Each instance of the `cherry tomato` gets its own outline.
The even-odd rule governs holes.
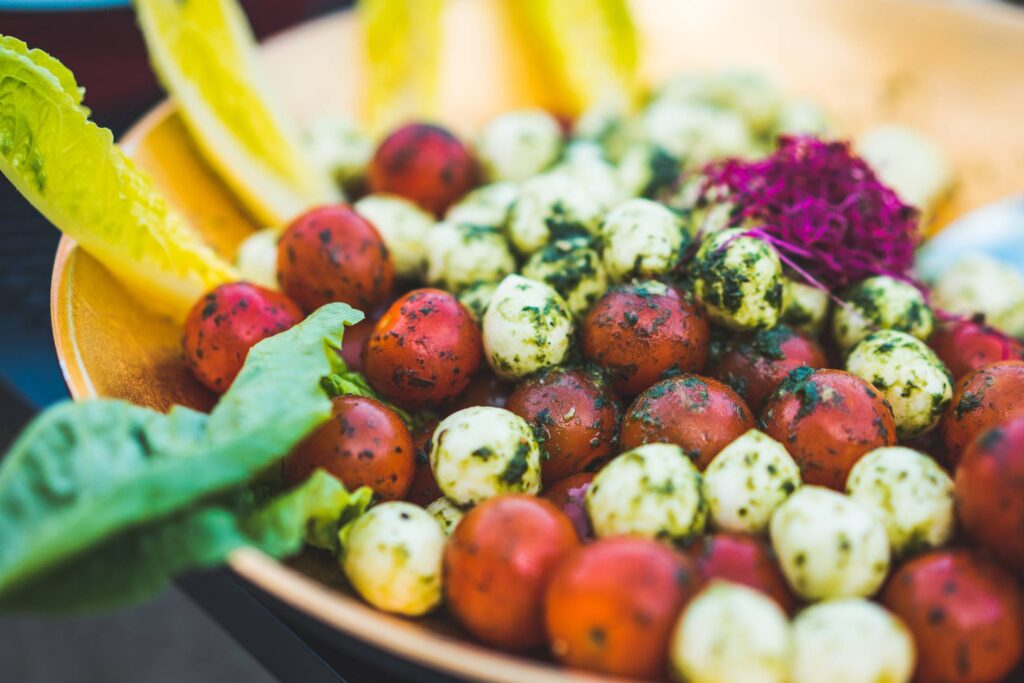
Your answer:
[[[694,561],[702,579],[706,581],[717,578],[744,585],[760,591],[775,600],[783,610],[791,615],[796,609],[796,599],[788,587],[768,544],[760,538],[748,535],[728,533],[716,533],[704,537],[690,546],[686,552]]]
[[[878,447],[896,445],[894,418],[891,409],[879,391],[860,377],[840,370],[800,367],[790,373],[767,402],[760,418],[760,429],[784,445],[800,467],[804,483],[826,486],[840,491],[844,489],[849,471],[862,456]]]
[[[432,437],[438,423],[437,421],[433,421],[416,431],[413,435],[413,441],[415,468],[410,488],[406,497],[406,501],[425,507],[443,495],[437,483],[430,464],[429,457],[432,447]]]
[[[293,221],[279,240],[277,257],[278,279],[284,292],[304,310],[310,312],[327,303],[341,301],[364,311],[371,310],[389,295],[393,282],[393,266],[387,250],[377,230],[347,205],[329,205],[310,210]]]
[[[200,382],[213,391],[219,393],[226,391],[242,368],[250,348],[260,341],[292,327],[303,319],[302,313],[292,301],[282,294],[245,282],[235,282],[219,286],[197,301],[185,321],[182,343],[186,364]]]
[[[955,476],[955,497],[960,520],[969,535],[1007,565],[1024,575],[1024,417],[1018,417],[981,433],[965,450]]]
[[[537,377],[527,379],[518,386],[509,397],[506,408],[531,424],[547,456],[542,465],[543,484],[547,485],[571,475],[594,467],[614,453],[621,409],[618,403],[599,376],[580,370],[555,368]]]
[[[1010,575],[995,563],[967,550],[944,550],[929,553],[910,560],[893,573],[881,595],[881,602],[904,621],[913,635],[918,653],[914,683],[997,683],[1021,660],[1024,647],[1024,608],[1021,590]]]
[[[960,320],[942,324],[933,333],[929,339],[929,344],[947,367],[957,381],[972,371],[998,361],[1009,360],[1020,360],[1024,355],[1024,346],[1017,340],[979,321],[971,320]]]
[[[716,364],[712,375],[734,389],[747,403],[753,411],[759,412],[765,401],[791,370],[801,366],[820,368],[827,367],[827,357],[819,343],[807,335],[787,326],[780,325],[774,328],[758,331],[747,337],[735,337],[728,345]]]
[[[586,493],[595,476],[593,472],[584,472],[569,476],[547,487],[541,497],[551,502],[565,514],[573,524],[581,540],[588,541],[593,539],[593,535],[586,509]]]
[[[567,517],[548,501],[528,496],[508,495],[489,499],[466,514],[453,533],[444,554],[445,586],[449,608],[458,621],[477,638],[501,649],[522,650],[544,643],[543,602],[544,592],[554,567],[562,557],[579,546],[576,531]]]
[[[303,481],[317,468],[321,468],[340,479],[350,490],[366,485],[382,500],[401,500],[410,488],[415,468],[413,442],[409,431],[396,413],[376,400],[359,396],[347,395],[333,398],[332,418],[319,428],[293,451],[283,462],[286,480],[295,483]]]
[[[965,447],[980,433],[1014,417],[1024,415],[1024,361],[1003,361],[986,366],[966,375],[957,383],[950,405],[942,419],[940,427],[947,449],[947,455],[951,465],[955,468]]]
[[[582,330],[582,346],[585,357],[607,370],[616,391],[625,396],[634,396],[663,378],[682,373],[699,372],[705,366],[708,351],[709,327],[702,309],[674,289],[657,283],[648,282],[622,285],[612,289],[592,307],[585,320]]]
[[[415,122],[398,129],[389,135],[378,147],[369,167],[369,183],[372,191],[400,195],[438,215],[473,187],[477,177],[476,165],[466,147],[450,132],[438,126]]]
[[[454,397],[465,388],[480,365],[483,352],[480,331],[468,310],[450,293],[435,289],[417,289],[398,299],[379,320],[363,352],[363,369],[369,383],[383,396],[403,407],[421,408],[442,403]]]
[[[572,553],[557,567],[547,588],[545,604],[547,630],[551,651],[556,659],[567,665],[617,676],[646,679],[664,679],[670,636],[678,616],[688,600],[699,590],[700,582],[692,561],[656,541],[639,537],[619,536],[599,540]]]
[[[754,419],[749,409],[735,391],[717,380],[693,375],[685,375],[664,380],[654,385],[638,396],[626,411],[620,431],[621,450],[628,450],[646,443],[671,443],[680,447],[692,458],[699,469],[703,470],[720,450],[754,426]]]

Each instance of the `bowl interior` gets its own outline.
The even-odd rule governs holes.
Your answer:
[[[776,79],[789,92],[819,100],[847,133],[881,121],[911,124],[936,140],[951,156],[959,180],[955,193],[936,218],[938,226],[972,208],[1020,190],[1024,171],[1024,128],[1018,121],[1024,106],[1024,19],[1011,9],[984,5],[970,10],[914,0],[778,0],[769,4],[755,0],[632,0],[642,38],[641,72],[653,84],[675,71],[749,65]],[[180,359],[180,327],[147,312],[102,266],[64,239],[56,259],[52,292],[52,312],[57,353],[73,397],[114,396],[162,409],[176,402],[205,410],[214,398],[191,378]],[[376,612],[354,599],[320,560],[308,556],[287,567],[252,551],[234,555],[232,567],[264,590],[335,627],[403,657],[465,677],[497,681],[589,680],[587,675],[564,672],[539,661],[496,653],[463,639],[443,617],[408,622]],[[547,103],[541,86],[507,32],[502,0],[456,0],[446,12],[439,120],[466,135],[488,117],[511,107]],[[351,13],[321,19],[269,41],[263,51],[270,84],[300,123],[328,112],[358,113],[365,72],[357,22]],[[256,228],[193,147],[172,105],[163,104],[140,121],[122,141],[129,152],[217,250],[230,257],[241,240]]]

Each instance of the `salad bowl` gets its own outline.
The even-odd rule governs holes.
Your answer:
[[[982,4],[972,8],[912,0],[782,0],[768,4],[752,0],[634,0],[633,11],[642,40],[640,69],[645,82],[657,83],[674,72],[741,65],[759,69],[791,93],[820,102],[845,136],[882,121],[904,123],[921,130],[948,153],[959,184],[932,221],[933,231],[971,209],[1019,190],[1024,173],[1024,129],[1018,122],[1024,107],[1024,17],[1007,8]],[[72,397],[117,397],[162,410],[177,403],[206,410],[216,399],[191,376],[180,355],[181,326],[147,311],[105,268],[64,237],[56,256],[52,284],[51,311],[57,354]],[[343,635],[430,670],[462,678],[495,681],[597,681],[586,673],[564,670],[537,657],[503,654],[472,642],[443,614],[422,620],[406,620],[381,613],[356,599],[329,560],[310,554],[284,564],[252,550],[233,553],[229,566],[241,577],[294,610]],[[549,104],[542,79],[513,47],[501,0],[462,0],[452,3],[445,18],[438,120],[466,135],[491,116],[514,107]],[[260,226],[252,222],[195,148],[172,103],[164,102],[137,123],[120,143],[216,251],[230,257],[243,239]],[[357,115],[366,72],[356,18],[349,13],[320,19],[267,41],[263,56],[271,87],[300,124],[328,112]]]

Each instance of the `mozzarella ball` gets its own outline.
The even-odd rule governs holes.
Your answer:
[[[651,197],[670,187],[679,179],[682,168],[680,160],[656,145],[641,142],[629,145],[624,151],[617,168],[618,183],[625,195]]]
[[[689,166],[696,166],[718,158],[740,156],[750,153],[755,147],[748,125],[739,113],[702,102],[678,102],[670,100],[657,100],[641,114],[640,125],[645,141],[663,149],[675,158],[683,159]]]
[[[700,534],[705,527],[706,507],[700,488],[700,475],[693,463],[678,446],[661,443],[644,445],[621,454],[604,466],[594,479],[586,494],[586,508],[596,536],[602,537],[624,534],[634,534],[672,542],[681,542]]]
[[[800,597],[811,600],[870,595],[877,591],[887,575],[890,557],[887,533],[881,519],[845,495],[823,487],[806,485],[799,489],[777,508],[770,521],[769,527],[772,546],[787,582]]]
[[[446,535],[450,536],[464,516],[463,510],[456,506],[446,496],[442,496],[431,502],[425,509],[439,524]]]
[[[529,109],[507,112],[491,120],[480,133],[475,143],[475,154],[489,180],[505,180],[520,181],[540,173],[554,163],[560,155],[563,135],[559,123],[553,116],[541,110]]]
[[[380,234],[389,252],[397,276],[408,279],[415,279],[422,276],[426,259],[426,244],[429,234],[435,223],[433,217],[414,203],[402,197],[384,194],[371,194],[357,201],[353,207],[357,213],[374,225]]]
[[[716,322],[736,332],[770,328],[776,325],[781,314],[784,284],[781,262],[775,250],[762,240],[744,235],[745,229],[739,228],[715,233],[705,238],[692,264],[696,295],[704,305],[709,316]]]
[[[935,353],[923,341],[903,332],[883,329],[871,334],[853,348],[846,361],[846,370],[871,383],[880,390],[892,408],[898,439],[905,440],[922,435],[935,427],[952,398],[953,382],[949,371]]]
[[[831,301],[828,292],[813,286],[787,278],[784,286],[783,305],[781,321],[814,336],[819,336],[827,317]]]
[[[819,137],[827,136],[831,127],[825,114],[818,104],[809,100],[793,100],[782,105],[776,124],[776,134],[801,135],[811,135]]]
[[[509,237],[516,249],[525,255],[531,254],[545,246],[550,240],[597,234],[600,219],[605,209],[586,186],[564,173],[553,172],[535,176],[521,184],[519,196],[511,210],[507,227]]]
[[[901,556],[944,545],[953,535],[955,522],[954,518],[953,481],[931,457],[911,449],[902,447],[884,447],[872,451],[861,458],[850,471],[846,487],[850,497],[878,514],[885,524],[893,555]]]
[[[800,469],[783,445],[756,429],[751,429],[728,445],[717,454],[705,470],[703,477],[703,493],[708,505],[711,522],[717,529],[757,534],[765,530],[775,509],[787,499],[801,484]]]
[[[339,184],[345,185],[365,175],[375,150],[375,145],[367,133],[361,129],[355,121],[345,115],[327,115],[314,120],[305,131],[304,142],[312,161],[329,172]]]
[[[517,493],[536,494],[540,489],[540,448],[528,423],[509,411],[495,407],[478,406],[457,411],[440,422],[433,433],[430,464],[438,485],[444,495],[457,506],[473,505],[503,493]]]
[[[895,191],[903,201],[921,210],[924,224],[943,198],[952,188],[954,177],[950,160],[938,145],[918,131],[908,127],[894,124],[884,124],[866,130],[856,139],[855,146],[858,154],[868,162],[881,181]]]
[[[776,602],[760,592],[744,586],[718,580],[713,582],[693,599],[683,612],[672,637],[670,659],[678,679],[692,683],[788,683],[793,641],[792,631],[786,615]]]
[[[588,310],[606,291],[608,287],[607,277],[599,254],[592,249],[569,242],[562,241],[551,244],[534,254],[522,268],[522,275],[528,278],[546,283],[555,289],[564,299],[573,315],[580,316]]]
[[[564,299],[549,285],[517,275],[509,275],[498,285],[484,314],[482,327],[485,355],[492,369],[502,379],[518,379],[542,369],[560,364],[569,352],[573,329],[572,315]]]
[[[802,611],[793,622],[794,647],[792,683],[905,683],[910,680],[916,659],[914,642],[906,626],[895,616],[877,604],[860,598],[851,598],[816,604]]]
[[[237,269],[244,280],[273,290],[278,290],[279,286],[277,278],[277,243],[281,232],[272,228],[256,231],[240,244],[236,253],[235,262]]]
[[[519,194],[519,185],[511,182],[495,182],[473,190],[449,208],[445,216],[445,220],[452,222],[487,226],[504,229],[511,209]]]
[[[446,536],[435,519],[424,509],[406,502],[386,502],[371,508],[354,522],[346,531],[343,544],[342,569],[355,590],[370,604],[381,610],[412,616],[424,615],[440,603],[442,595],[442,559]]]
[[[482,282],[471,286],[463,290],[458,296],[459,301],[472,315],[478,324],[482,324],[483,316],[493,297],[494,293],[499,285],[495,282]]]
[[[573,128],[573,134],[574,140],[582,140],[594,142],[601,146],[609,160],[619,160],[624,148],[628,143],[629,121],[622,107],[603,102],[590,107],[581,113],[574,123]]]
[[[599,144],[589,141],[576,141],[566,147],[564,160],[553,168],[552,172],[565,175],[587,188],[589,192],[601,205],[604,211],[625,200],[629,196],[620,183],[616,167],[607,160]]]
[[[664,205],[648,199],[636,198],[621,203],[607,214],[601,228],[601,233],[604,246],[604,264],[611,280],[618,282],[634,278],[647,278],[668,273],[675,267],[685,246],[688,242],[688,237],[678,216]]]
[[[835,307],[832,320],[832,331],[834,339],[843,351],[847,351],[867,336],[875,329],[893,329],[909,333],[923,340],[929,337],[935,325],[934,314],[928,306],[922,293],[911,284],[886,276],[875,276],[861,281],[846,289],[840,298],[848,305]]]
[[[435,225],[426,237],[427,279],[430,283],[443,285],[448,290],[457,292],[479,282],[496,282],[515,270],[516,262],[507,242],[500,229],[488,226],[445,221]]]
[[[1012,336],[1024,336],[1024,275],[1013,268],[987,255],[978,253],[966,256],[949,269],[935,282],[931,292],[935,306],[948,312],[968,316],[983,313],[987,323]]]

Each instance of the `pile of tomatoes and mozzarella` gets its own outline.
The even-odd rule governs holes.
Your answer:
[[[985,683],[1001,680],[1020,663],[1024,638],[1024,366],[1021,343],[975,317],[943,315],[910,273],[880,271],[834,290],[809,277],[733,203],[701,185],[703,165],[725,157],[764,159],[781,133],[821,134],[822,120],[806,103],[787,102],[757,77],[727,75],[676,80],[631,119],[591,111],[570,128],[541,110],[507,112],[488,123],[469,146],[436,125],[410,124],[395,131],[375,147],[353,130],[321,128],[313,140],[357,202],[311,209],[281,231],[257,234],[239,250],[239,263],[251,282],[223,285],[197,303],[185,326],[185,358],[199,380],[216,393],[230,385],[250,346],[328,302],[344,301],[369,315],[346,335],[342,356],[371,391],[335,397],[333,417],[284,461],[284,476],[295,483],[322,467],[351,487],[371,486],[379,502],[349,527],[340,566],[358,595],[381,610],[417,617],[443,605],[474,639],[503,650],[547,653],[565,665],[622,676],[702,682]],[[913,184],[914,155],[896,160]],[[900,191],[922,203],[931,186]],[[896,135],[905,151],[927,144]]]

